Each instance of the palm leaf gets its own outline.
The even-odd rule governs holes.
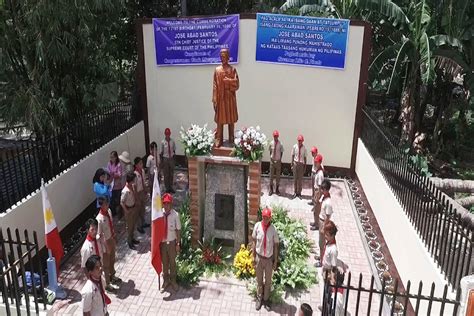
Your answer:
[[[305,5],[318,5],[322,7],[328,5],[329,0],[287,0],[280,8],[281,11],[285,11],[292,8],[300,8]]]
[[[450,46],[456,48],[460,51],[462,52],[464,49],[462,42],[458,39],[454,37],[448,35],[442,34],[437,34],[439,35],[434,35],[430,37],[430,39],[436,47],[447,45],[445,46]]]
[[[410,21],[405,13],[402,8],[390,0],[356,0],[355,2],[356,6],[363,10],[366,10],[378,13],[385,17],[392,22],[393,26],[402,28],[407,26],[410,22]]]
[[[369,67],[369,72],[373,75],[375,76],[381,72],[383,68],[385,68],[387,64],[388,63],[397,56],[397,52],[399,51],[401,44],[397,43],[386,48],[377,55],[373,60]]]
[[[431,57],[432,52],[431,52],[429,39],[428,35],[424,32],[421,36],[420,41],[420,48],[419,52],[420,56],[419,65],[420,63],[421,76],[422,82],[426,84],[434,78],[434,72]]]
[[[387,93],[390,93],[393,86],[394,80],[400,73],[400,70],[403,63],[404,63],[406,58],[409,54],[409,50],[414,48],[413,47],[413,43],[409,40],[405,40],[398,51],[395,61],[387,90]]]
[[[323,13],[327,11],[328,7],[315,4],[307,4],[309,5],[304,5],[300,7],[299,12],[299,14],[303,16],[306,15],[317,12],[318,13]]]
[[[469,74],[471,71],[470,67],[461,54],[457,50],[451,49],[437,49],[433,51],[433,55],[435,60],[435,65],[438,69],[442,69],[451,75],[453,78],[459,75],[465,74]]]

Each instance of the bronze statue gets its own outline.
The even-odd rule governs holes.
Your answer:
[[[215,113],[214,119],[217,124],[216,147],[222,146],[223,142],[223,128],[224,124],[228,124],[229,138],[231,145],[234,141],[234,124],[238,119],[236,92],[239,88],[239,79],[236,69],[229,64],[229,53],[228,49],[222,49],[220,52],[220,56],[222,65],[215,68],[213,83],[213,95],[212,100]]]

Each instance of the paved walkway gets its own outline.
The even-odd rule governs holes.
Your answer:
[[[116,229],[119,233],[118,251],[116,268],[118,276],[124,281],[117,295],[111,295],[112,303],[109,307],[110,315],[156,315],[164,313],[166,315],[248,315],[271,314],[294,315],[302,302],[309,303],[315,311],[320,303],[320,285],[315,285],[308,291],[295,296],[289,295],[284,298],[284,303],[274,307],[270,313],[263,308],[259,313],[255,311],[253,298],[249,296],[245,283],[236,279],[232,275],[218,278],[202,278],[197,286],[187,289],[181,288],[177,294],[161,294],[158,290],[158,279],[150,263],[150,230],[139,237],[141,242],[135,251],[130,250],[125,243],[124,232],[124,223],[121,221],[116,224]],[[358,229],[346,186],[343,181],[332,181],[331,193],[335,209],[334,219],[339,229],[337,237],[340,258],[347,264],[354,275],[352,284],[358,281],[359,272],[364,276],[363,284],[367,287],[371,276],[368,259],[365,253],[362,239]],[[82,315],[80,303],[80,292],[86,279],[80,267],[80,255],[78,251],[61,270],[60,281],[68,292],[68,299],[54,302],[53,310],[55,315]],[[291,216],[302,220],[309,227],[309,223],[312,219],[311,206],[307,205],[309,199],[288,199],[292,191],[292,180],[282,179],[281,189],[283,196],[267,196],[268,178],[263,178],[263,193],[261,201],[263,205],[281,204],[289,209]],[[185,173],[178,173],[179,185],[178,195],[183,195],[186,184]],[[361,294],[361,304],[360,311],[366,314],[368,297]],[[309,198],[310,194],[310,181],[305,179],[303,196]],[[349,309],[352,313],[355,309],[355,296],[349,297]],[[307,230],[317,246],[318,233]],[[379,302],[374,298],[372,307]],[[311,257],[309,261],[312,265],[315,259]]]

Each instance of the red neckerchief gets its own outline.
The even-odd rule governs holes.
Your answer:
[[[278,139],[277,141],[274,141],[273,156],[273,158],[275,158],[276,152],[276,148],[278,143]]]
[[[267,240],[267,231],[271,224],[271,222],[270,221],[266,227],[264,223],[262,219],[261,224],[264,234],[264,254],[265,258],[267,256],[266,253],[266,247],[267,245],[266,246]]]
[[[90,280],[99,288],[104,306],[111,304],[111,300],[107,294],[105,292],[101,280],[95,281],[92,277],[91,275]]]
[[[344,289],[341,287],[337,289],[337,292],[341,294],[344,294]],[[334,286],[332,289],[332,293],[335,293],[336,292],[336,288]]]
[[[170,140],[167,140],[168,149],[168,153],[169,157],[167,158],[172,158],[171,155],[171,153]]]
[[[325,193],[326,192],[323,192],[319,202],[321,203],[328,198],[329,198],[331,197],[329,192]]]
[[[100,209],[100,213],[108,219],[108,224],[112,234],[112,237],[116,236],[115,235],[113,223],[109,213],[108,210],[103,210],[101,207]]]
[[[322,263],[325,254],[326,248],[329,245],[334,245],[332,244],[336,245],[336,241],[334,238],[334,241],[330,242],[326,242],[326,243],[323,248],[321,255],[321,261]]]
[[[96,238],[93,238],[88,235],[87,234],[86,239],[90,242],[94,242],[95,253],[97,256],[101,256],[100,255],[98,243]]]
[[[135,169],[135,171],[139,173],[141,178],[142,183],[142,187],[145,188],[145,186],[143,174],[143,169],[136,166]]]

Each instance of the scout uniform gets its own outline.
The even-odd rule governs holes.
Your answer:
[[[297,137],[298,143],[293,146],[291,154],[293,159],[292,163],[294,178],[294,194],[293,198],[296,197],[301,197],[302,186],[302,182],[305,169],[307,152],[305,147],[303,144],[304,138],[301,134]],[[301,143],[301,146],[298,145]]]
[[[274,248],[278,248],[279,239],[278,234],[275,228],[271,223],[266,227],[263,221],[262,221],[255,224],[253,231],[252,238],[254,239],[256,256],[255,258],[256,269],[255,267],[257,282],[257,310],[261,308],[262,298],[266,305],[266,306],[270,303],[268,301],[270,296],[272,275],[274,263],[278,260],[278,254],[274,252]],[[271,211],[269,208],[265,208],[262,212],[262,217],[267,217],[271,218]]]
[[[276,194],[280,195],[279,189],[281,170],[281,162],[282,156],[284,149],[282,143],[278,139],[279,133],[276,129],[273,133],[274,139],[270,144],[269,148],[270,154],[270,191],[269,195],[273,195],[273,180],[275,177],[276,189]]]
[[[82,245],[80,253],[81,253],[81,268],[85,268],[85,265],[87,261],[91,255],[96,255],[100,257],[101,257],[101,261],[103,261],[103,255],[105,251],[104,247],[101,240],[96,238],[93,238],[88,235],[87,234],[84,244]]]
[[[323,251],[325,243],[324,228],[325,221],[330,219],[330,218],[333,213],[333,209],[330,195],[329,193],[321,195],[319,202],[321,205],[321,210],[319,216],[319,237],[320,257],[322,261],[322,256],[324,251]]]
[[[320,167],[316,169],[314,178],[313,182],[313,201],[314,207],[313,205],[314,222],[310,224],[315,228],[311,228],[311,230],[316,230],[318,225],[320,212],[321,208],[321,204],[319,202],[322,192],[320,188],[324,179],[324,171],[322,167],[322,162],[323,158],[321,154],[317,154],[313,161],[313,167],[315,168],[316,163],[319,163]]]
[[[135,181],[136,194],[137,214],[137,221],[136,221],[138,229],[141,233],[144,233],[143,228],[145,224],[145,217],[144,219],[145,211],[145,206],[147,198],[147,194],[144,174],[143,169],[135,168],[134,172],[136,176]]]
[[[148,177],[149,187],[153,189],[153,185],[155,169],[156,167],[158,170],[160,163],[160,159],[151,153],[147,158],[146,165],[146,166],[148,173]],[[158,177],[159,179],[159,174]]]
[[[166,192],[171,193],[175,193],[172,187],[173,183],[174,171],[175,163],[174,159],[176,147],[174,140],[170,138],[171,132],[169,128],[165,128],[165,136],[168,136],[168,140],[165,138],[161,143],[161,148],[160,155],[162,158],[162,164],[164,180]]]
[[[311,154],[313,158],[313,162],[311,172],[311,178],[312,196],[313,198],[315,193],[314,186],[314,181],[317,169],[316,171],[316,169],[314,159],[318,153],[318,151],[317,147],[313,146],[311,149]],[[312,200],[307,204],[312,205],[314,205],[314,201]]]
[[[127,240],[129,247],[133,248],[134,232],[136,224],[137,217],[136,200],[133,185],[131,189],[128,184],[122,189],[121,198],[121,204],[123,204],[130,210],[128,214],[125,213],[126,218],[127,232]]]
[[[100,235],[102,243],[106,245],[106,250],[103,254],[102,258],[103,268],[104,271],[106,284],[108,285],[115,279],[115,274],[116,272],[114,267],[116,258],[116,246],[115,233],[112,218],[111,210],[109,209],[105,211],[101,208],[96,218],[98,222],[98,235]]]
[[[102,282],[102,280],[97,282],[88,279],[85,284],[81,291],[82,299],[82,305],[83,313],[89,312],[91,316],[103,316],[108,315],[107,308],[107,303],[111,302],[107,296],[104,291],[104,284],[98,282]]]
[[[168,214],[163,208],[163,216],[165,220],[165,237],[160,244],[160,249],[163,268],[163,276],[164,282],[162,290],[164,291],[165,288],[170,285],[176,289],[177,289],[176,276],[176,258],[177,254],[176,250],[176,246],[180,244],[177,232],[181,230],[181,225],[178,213],[172,208]],[[170,193],[165,193],[163,196],[163,203],[172,203],[173,199]]]

